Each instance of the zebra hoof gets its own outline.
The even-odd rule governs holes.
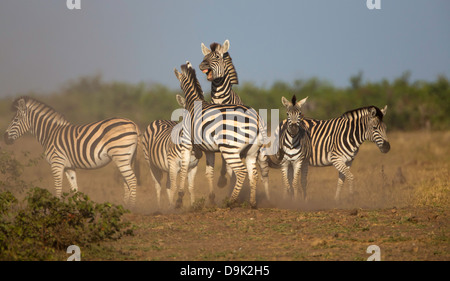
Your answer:
[[[226,177],[222,176],[220,176],[218,182],[218,184],[217,184],[219,188],[222,188],[226,186],[227,182],[227,181]]]
[[[226,203],[226,207],[230,208],[231,209],[238,207],[239,207],[239,202],[238,204],[237,200],[228,200]]]
[[[215,202],[215,194],[214,193],[210,193],[209,196],[209,200],[210,204],[214,204]]]

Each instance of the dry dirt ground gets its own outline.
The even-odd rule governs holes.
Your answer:
[[[367,260],[371,254],[365,252],[370,245],[379,245],[381,260],[450,260],[449,223],[449,194],[450,132],[396,132],[389,134],[392,151],[383,155],[373,143],[364,143],[351,169],[355,177],[354,188],[356,193],[351,198],[345,185],[341,193],[341,202],[337,203],[333,201],[338,175],[333,167],[318,168],[310,167],[308,177],[308,201],[286,201],[281,198],[283,190],[280,171],[271,169],[270,174],[271,201],[266,200],[262,189],[258,190],[258,209],[250,209],[246,203],[248,199],[248,189],[242,189],[240,206],[232,209],[224,207],[223,203],[230,191],[229,187],[215,190],[216,205],[209,205],[204,174],[204,160],[201,160],[196,179],[197,203],[190,207],[189,192],[185,194],[183,207],[178,210],[168,209],[166,193],[162,190],[162,210],[156,207],[155,190],[141,152],[138,156],[140,176],[136,210],[123,217],[134,225],[134,235],[124,237],[117,241],[109,241],[81,250],[83,260]],[[118,172],[112,164],[100,169],[89,171],[78,171],[77,176],[80,190],[96,201],[122,204],[123,190]],[[37,162],[24,169],[24,177],[36,185],[54,191],[50,168],[44,159],[40,158],[42,150],[32,137],[26,136],[16,142],[13,146],[3,147],[14,152],[15,157],[24,162],[34,158]],[[216,156],[216,181],[221,162]],[[64,190],[68,191],[68,182],[64,181]]]

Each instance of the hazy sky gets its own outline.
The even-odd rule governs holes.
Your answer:
[[[173,69],[188,60],[197,68],[203,57],[200,46],[203,41],[207,46],[214,41],[221,43],[226,39],[230,40],[231,46],[229,51],[238,72],[240,82],[250,81],[262,86],[270,86],[275,80],[290,82],[298,78],[305,79],[315,76],[329,81],[337,86],[349,86],[349,77],[363,71],[365,81],[379,81],[384,78],[391,80],[399,76],[405,71],[411,71],[411,79],[435,80],[440,73],[450,78],[450,0],[381,0],[381,10],[369,10],[366,6],[366,0],[224,0],[220,1],[204,0],[81,0],[81,10],[67,10],[66,0],[1,0],[0,5],[0,96],[25,94],[29,91],[45,92],[56,91],[68,81],[84,75],[102,74],[105,81],[117,80],[134,83],[160,83],[178,90],[178,82],[173,73]],[[209,85],[204,76],[198,71],[203,88],[208,91]]]

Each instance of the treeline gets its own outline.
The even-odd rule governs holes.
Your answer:
[[[319,119],[327,119],[339,116],[346,111],[364,106],[373,105],[380,107],[388,106],[388,112],[385,121],[389,130],[415,130],[420,129],[445,130],[450,128],[450,89],[448,77],[439,76],[433,81],[409,81],[411,75],[407,72],[392,81],[384,80],[377,82],[363,82],[362,72],[350,78],[350,86],[345,88],[333,86],[329,82],[314,78],[304,80],[299,79],[289,83],[281,81],[275,82],[269,87],[261,87],[249,82],[232,87],[242,98],[245,104],[257,109],[268,109],[270,118],[270,109],[280,108],[280,118],[285,118],[285,114],[281,104],[281,97],[291,98],[294,93],[299,98],[310,96],[303,110],[306,116]],[[163,85],[157,84],[148,85],[144,83],[134,84],[119,82],[105,82],[100,75],[81,77],[74,81],[68,82],[59,92],[31,96],[46,103],[65,115],[67,119],[73,123],[80,124],[115,116],[130,118],[139,124],[143,128],[152,121],[158,119],[170,119],[172,111],[179,107],[175,98],[175,94],[181,94],[181,90],[169,88]],[[5,98],[0,101],[1,128],[5,129],[13,115],[10,109],[13,98]],[[210,85],[202,81],[205,97],[209,100]]]

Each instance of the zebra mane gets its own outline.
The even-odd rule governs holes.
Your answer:
[[[205,100],[204,98],[203,91],[199,82],[197,78],[195,69],[191,67],[188,68],[186,65],[182,65],[186,68],[186,72],[188,75],[189,79],[191,79],[194,85],[195,92],[196,92],[198,96],[201,100]]]
[[[229,69],[229,74],[231,79],[230,82],[232,84],[239,84],[238,78],[236,70],[232,61],[232,59],[228,52],[227,52],[225,53],[224,53],[223,57],[228,69]]]
[[[371,105],[373,106],[368,106],[355,109],[346,112],[341,116],[346,118],[352,116],[353,116],[354,113],[359,112],[368,112],[365,114],[368,114],[370,109],[373,108],[376,110],[376,116],[380,119],[378,120],[383,121],[383,116],[384,116],[380,109],[378,107]]]
[[[221,44],[215,42],[210,44],[210,48],[212,52],[215,52],[217,47],[221,46],[219,45]]]
[[[52,118],[56,121],[60,121],[67,122],[65,116],[57,111],[52,107],[46,104],[31,97],[27,96],[20,96],[14,100],[11,107],[12,111],[16,111],[17,109],[19,100],[23,99],[29,109],[30,105],[35,105],[32,107],[42,106],[42,108],[46,108],[50,110],[48,111],[54,112],[54,118]]]
[[[295,105],[297,101],[296,98],[295,94],[294,94],[291,101],[293,106],[294,105]]]

